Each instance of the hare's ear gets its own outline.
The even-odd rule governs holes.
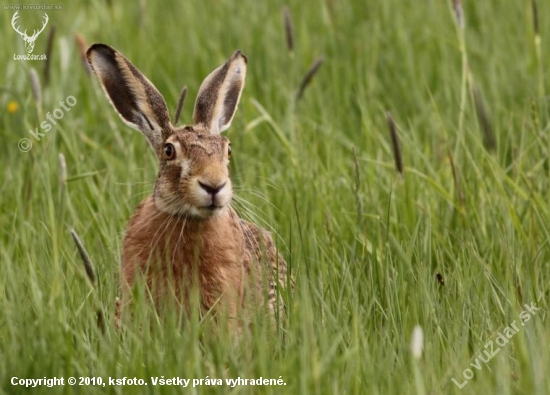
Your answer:
[[[111,47],[104,44],[94,44],[87,50],[87,58],[93,70],[98,77],[105,92],[114,107],[125,123],[138,130],[144,134],[155,151],[158,152],[162,144],[172,131],[166,104],[163,97],[148,79],[129,61],[121,54]]]
[[[247,59],[238,49],[224,64],[215,70],[205,79],[201,85],[195,105],[193,116],[195,124],[200,124],[209,130],[209,134],[218,134],[229,128],[239,102],[245,82]]]

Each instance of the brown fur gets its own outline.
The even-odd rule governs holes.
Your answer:
[[[250,301],[260,307],[266,299],[272,312],[282,307],[276,294],[276,287],[285,287],[287,280],[286,263],[277,252],[270,234],[253,224],[240,219],[231,207],[232,185],[229,176],[230,141],[219,134],[230,126],[244,87],[247,60],[240,51],[236,51],[225,64],[213,71],[204,81],[200,88],[193,115],[195,125],[176,128],[171,125],[164,99],[148,79],[119,52],[103,44],[94,44],[87,52],[88,58],[113,106],[125,122],[143,132],[158,157],[159,169],[154,194],[141,203],[130,220],[123,242],[121,287],[124,299],[117,302],[116,314],[119,319],[123,306],[130,303],[132,290],[138,278],[142,276],[156,307],[160,309],[175,302],[183,310],[189,310],[192,293],[198,291],[201,310],[224,314],[232,318],[239,318],[240,310]]]
[[[245,301],[256,301],[259,308],[263,303],[263,282],[265,278],[269,288],[267,296],[272,312],[275,308],[277,277],[281,286],[286,285],[286,262],[277,254],[270,235],[256,226],[239,218],[232,208],[224,213],[206,220],[187,218],[169,215],[158,210],[151,196],[139,205],[131,219],[126,232],[122,257],[122,280],[123,300],[129,302],[129,293],[137,275],[145,275],[147,286],[157,306],[174,297],[185,310],[189,309],[189,291],[195,288],[199,289],[202,311],[222,310],[234,318]],[[245,299],[245,285],[249,283],[256,285],[255,289],[248,289],[249,295]]]
[[[124,240],[124,246],[122,258],[122,280],[123,290],[128,290],[134,283],[136,271],[146,275],[148,288],[153,292],[154,298],[157,303],[165,297],[164,293],[173,292],[178,300],[187,305],[189,295],[185,293],[197,285],[193,283],[198,280],[203,308],[210,309],[222,296],[226,301],[228,310],[234,313],[242,298],[243,290],[243,272],[248,262],[243,262],[244,248],[242,236],[236,215],[231,209],[221,215],[205,220],[187,219],[181,216],[174,216],[158,211],[151,196],[139,205],[130,222]]]

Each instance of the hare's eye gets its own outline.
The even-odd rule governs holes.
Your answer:
[[[167,143],[164,147],[164,151],[165,155],[168,160],[174,159],[176,152],[175,148],[174,147],[171,143]]]
[[[232,157],[231,156],[232,149],[230,144],[229,143],[227,151],[228,153],[228,158]]]

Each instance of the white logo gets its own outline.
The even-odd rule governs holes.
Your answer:
[[[19,16],[17,10],[12,19],[11,23],[14,30],[19,33],[25,42],[25,47],[28,54],[32,53],[34,49],[35,42],[40,33],[44,30],[49,20],[49,18],[47,14],[44,15],[44,21],[42,27],[39,31],[35,30],[31,36],[26,35],[27,29],[22,33],[16,25],[16,20]]]

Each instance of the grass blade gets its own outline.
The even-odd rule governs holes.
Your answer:
[[[453,178],[454,183],[457,196],[460,206],[464,212],[465,206],[465,200],[464,196],[455,166],[453,158],[453,156],[449,152],[448,156],[451,167]]]

